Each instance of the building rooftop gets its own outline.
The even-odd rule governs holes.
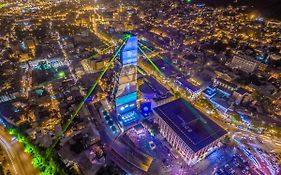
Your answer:
[[[155,79],[153,77],[149,76],[147,76],[146,79],[149,85],[154,89],[156,90],[159,95],[165,95],[169,93],[169,90],[166,88]]]
[[[247,93],[251,93],[249,91],[243,88],[239,87],[236,91],[238,93],[242,95],[246,94]]]
[[[160,101],[167,98],[171,97],[172,95],[167,88],[166,88],[162,85],[154,78],[150,76],[146,76],[145,79],[145,83],[140,86],[139,88],[142,93],[151,94],[151,96],[153,96],[154,101]]]
[[[156,96],[156,92],[150,87],[148,83],[143,83],[145,84],[140,85],[139,89],[142,93],[153,94],[153,96]]]
[[[211,87],[206,88],[203,92],[204,94],[210,97],[214,96],[216,93],[216,89],[215,88],[211,86]]]
[[[225,94],[231,95],[232,93],[233,92],[229,89],[221,85],[217,85],[216,88],[218,90],[221,92],[223,92]]]
[[[171,77],[177,74],[178,73],[180,73],[170,64],[169,64],[165,61],[161,59],[158,59],[154,60],[155,65],[161,70],[161,72],[165,74],[165,76],[170,77]]]
[[[176,100],[158,107],[154,108],[155,112],[170,126],[187,145],[195,152],[196,152],[218,139],[227,133],[225,130],[212,121],[206,116],[196,109],[189,103],[182,98]]]
[[[188,89],[193,92],[196,92],[201,89],[199,88],[201,87],[193,85],[192,83],[188,81],[185,77],[183,77],[177,80],[177,81],[184,89]]]
[[[228,101],[229,100],[223,97],[219,94],[214,95],[211,99],[211,102],[217,104],[215,105],[220,105],[218,106],[225,108],[223,109],[228,109],[232,106],[231,105]]]
[[[217,82],[218,81],[228,86],[234,88],[232,89],[237,89],[237,85],[228,81],[225,80],[221,78],[217,78]]]

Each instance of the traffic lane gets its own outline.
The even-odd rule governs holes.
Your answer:
[[[254,171],[256,171],[256,173],[262,172],[264,174],[276,174],[271,172],[275,171],[269,167],[265,162],[265,161],[261,156],[261,155],[254,150],[257,149],[253,147],[247,143],[247,139],[246,141],[243,137],[236,136],[236,141],[244,156],[246,158],[249,160],[250,160],[250,162]]]
[[[16,158],[17,158],[19,163],[22,167],[27,175],[35,175],[39,174],[38,170],[32,165],[32,159],[30,155],[24,152],[24,148],[23,144],[19,143],[20,142],[16,142],[12,145],[14,153],[16,154]]]
[[[38,170],[33,167],[31,157],[27,154],[24,151],[24,146],[20,143],[15,140],[12,140],[13,137],[8,134],[4,129],[3,127],[0,127],[0,136],[1,144],[8,152],[10,156],[10,160],[12,164],[13,164],[15,168],[13,168],[15,173],[15,174],[22,175],[35,175],[39,174]]]
[[[13,173],[11,174],[18,174],[19,170],[18,172],[18,167],[16,165],[13,160],[14,156],[10,149],[10,148],[7,144],[7,143],[4,138],[0,136],[0,143],[2,147],[3,147],[6,154],[8,155],[9,161],[11,163],[12,167],[11,168],[13,169],[11,169]]]

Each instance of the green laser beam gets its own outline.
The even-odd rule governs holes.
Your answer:
[[[151,52],[158,54],[155,56],[157,56],[162,59],[165,59],[160,55],[161,54],[153,50],[144,44],[140,41],[137,42],[143,47]]]
[[[0,9],[6,7],[7,5],[8,4],[0,3]]]
[[[128,39],[133,36],[131,33],[125,33],[123,37],[124,39]]]
[[[145,75],[144,71],[142,71],[138,66],[137,70],[141,75],[145,76],[146,74]]]
[[[166,58],[163,57],[163,55],[162,57],[160,53],[153,50],[147,46],[143,44],[143,43],[139,41],[138,43],[143,47],[151,52],[156,53],[156,57],[157,56],[161,59],[163,60],[174,68],[178,71],[180,71],[178,67],[171,62],[171,61]]]
[[[105,52],[112,48],[114,46],[112,45],[104,49],[98,53],[95,54],[85,59],[92,59],[98,56],[99,55],[104,54],[104,52]]]
[[[161,71],[157,66],[156,64],[155,66],[155,64],[149,57],[141,48],[141,47],[138,46],[138,48],[140,51],[147,59],[150,63],[157,71],[160,75],[164,76],[164,75]]]
[[[55,139],[53,143],[49,148],[47,152],[48,156],[49,155],[62,137],[72,122],[74,118],[75,118],[82,108],[84,104],[92,93],[98,84],[98,83],[102,78],[114,60],[118,55],[122,48],[125,44],[128,39],[127,37],[127,39],[123,41],[122,45],[121,45],[113,56],[110,60],[108,64],[101,74],[92,86],[90,90],[88,92],[84,98],[82,102],[80,102],[80,103],[75,111],[67,121],[65,125],[63,127],[61,134],[60,133],[56,139]]]

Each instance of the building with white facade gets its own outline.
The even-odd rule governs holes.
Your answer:
[[[167,140],[178,152],[188,165],[193,165],[204,158],[210,153],[218,147],[221,139],[227,132],[222,128],[212,121],[206,116],[196,109],[189,103],[183,99],[178,99],[158,107],[154,108],[155,114],[155,122],[159,124],[160,132]]]

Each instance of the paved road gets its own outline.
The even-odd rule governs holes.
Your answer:
[[[11,164],[11,168],[10,168],[13,175],[35,175],[39,174],[38,170],[35,169],[32,164],[31,157],[27,154],[24,152],[24,148],[23,145],[15,140],[12,141],[12,136],[11,136],[5,131],[3,127],[0,127],[0,143],[4,150],[8,156],[9,160]]]

